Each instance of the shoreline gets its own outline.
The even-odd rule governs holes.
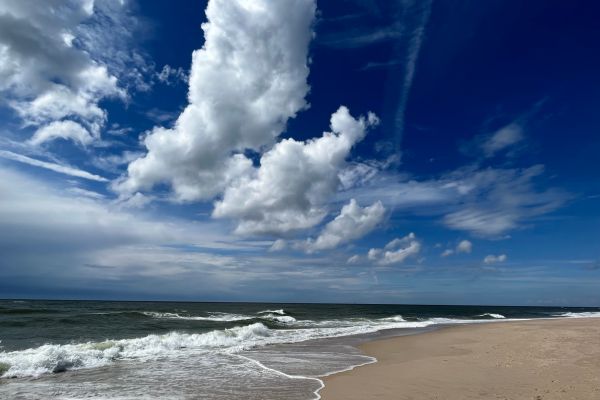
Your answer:
[[[600,399],[600,318],[558,318],[447,326],[414,335],[377,339],[361,344],[357,347],[367,356],[376,358],[376,362],[354,367],[348,371],[336,372],[320,378],[325,386],[315,393],[322,400],[417,399],[461,400],[466,399],[524,399],[543,400],[566,399]]]

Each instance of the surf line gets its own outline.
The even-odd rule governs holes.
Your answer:
[[[316,396],[312,400],[321,400],[320,392],[325,386],[324,382],[319,377],[324,378],[335,374],[350,371],[356,368],[367,365],[372,364],[377,362],[377,359],[375,357],[367,356],[362,356],[369,359],[369,360],[363,363],[355,365],[339,370],[337,370],[321,375],[318,377],[314,377],[298,375],[291,375],[267,366],[256,360],[249,357],[238,354],[232,354],[228,354],[234,356],[241,358],[250,362],[258,366],[263,369],[274,373],[281,376],[291,379],[313,380],[319,382],[319,387],[312,393]]]

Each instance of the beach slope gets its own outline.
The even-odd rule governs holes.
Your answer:
[[[548,400],[561,399],[600,400],[600,318],[568,318],[570,319],[506,322],[450,327],[431,332],[370,342],[361,346],[364,353],[376,357],[378,362],[346,372],[330,376],[325,379],[325,387],[320,394],[324,400],[414,399],[424,400],[507,399]]]

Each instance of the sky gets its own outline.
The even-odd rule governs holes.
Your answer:
[[[600,306],[600,113],[599,6],[589,2],[533,1],[346,0],[333,2],[308,0],[188,0],[175,2],[107,0],[5,0],[0,2],[0,298],[455,304]]]

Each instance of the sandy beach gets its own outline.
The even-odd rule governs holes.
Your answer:
[[[492,323],[488,324],[448,327],[431,332],[370,342],[361,346],[362,352],[377,358],[379,362],[327,377],[321,395],[324,400],[415,399],[423,400],[428,399],[450,400],[467,399],[513,399],[546,400],[561,399],[600,400],[600,317],[571,319]]]

